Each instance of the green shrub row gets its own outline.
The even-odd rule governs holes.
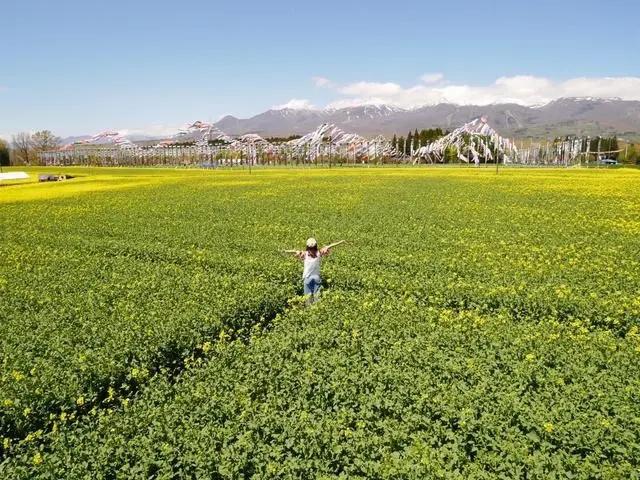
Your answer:
[[[624,340],[606,331],[592,332],[557,322],[525,323],[502,317],[482,317],[475,313],[423,307],[391,297],[352,294],[334,289],[310,309],[296,309],[276,320],[274,329],[247,342],[234,341],[216,343],[204,367],[185,371],[176,384],[157,378],[134,403],[119,412],[101,411],[82,428],[64,427],[48,435],[46,444],[23,445],[0,469],[3,478],[512,478],[635,478],[640,472],[640,376],[637,366],[640,355],[640,337],[635,333]]]

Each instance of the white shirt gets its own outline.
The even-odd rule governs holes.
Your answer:
[[[314,258],[308,252],[304,252],[304,261],[303,280],[313,277],[320,277],[320,260],[321,256],[319,251]]]

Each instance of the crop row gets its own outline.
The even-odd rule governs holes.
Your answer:
[[[253,336],[250,343],[235,341],[216,343],[204,368],[186,370],[176,384],[159,379],[148,387],[135,403],[118,412],[101,411],[82,428],[61,427],[47,436],[48,443],[23,447],[0,468],[3,478],[518,478],[631,478],[640,472],[640,375],[637,368],[640,338],[636,332],[622,339],[605,331],[592,332],[557,322],[514,322],[504,316],[485,317],[474,313],[422,307],[393,297],[355,294],[334,289],[309,310],[297,309],[278,319],[270,333]]]
[[[395,184],[388,179],[352,191],[359,205],[337,205],[332,207],[344,210],[349,224],[342,225],[341,236],[354,239],[353,246],[341,252],[339,261],[332,263],[327,273],[333,284],[343,289],[384,291],[416,300],[425,305],[463,310],[472,309],[484,314],[499,312],[519,321],[545,318],[610,329],[622,335],[640,321],[640,243],[640,204],[636,199],[637,173],[619,177],[573,176],[564,171],[539,177],[528,171],[525,176],[500,178],[444,176],[438,179],[409,177]],[[322,225],[328,229],[335,228],[336,221]]]
[[[78,410],[86,412],[129,392],[158,370],[177,371],[199,344],[223,334],[238,334],[268,320],[281,310],[292,290],[283,286],[272,287],[264,278],[247,278],[248,275],[211,273],[201,268],[177,267],[171,264],[117,259],[100,259],[84,257],[81,265],[70,270],[68,262],[54,262],[39,268],[38,285],[13,285],[12,294],[3,297],[3,318],[1,329],[2,360],[0,429],[6,437],[20,438],[51,423],[50,415],[70,415]],[[73,273],[74,277],[55,281],[60,270]],[[47,282],[47,298],[37,295],[34,290],[42,291],[43,282]]]
[[[91,418],[124,406],[148,383],[169,382],[193,359],[215,348],[218,339],[231,335],[248,336],[248,331],[283,311],[299,288],[299,265],[278,253],[281,248],[293,248],[311,234],[326,242],[346,238],[348,245],[332,254],[322,267],[326,286],[351,298],[353,321],[366,322],[368,309],[350,297],[387,298],[399,316],[422,318],[423,313],[498,318],[517,333],[541,322],[581,332],[612,332],[623,343],[634,336],[640,317],[640,265],[635,172],[504,172],[498,177],[483,171],[357,171],[349,172],[259,172],[251,176],[226,172],[161,179],[127,191],[97,191],[42,201],[15,202],[4,206],[0,219],[0,301],[0,435],[4,454],[21,451],[15,440],[27,437],[27,444],[79,415]],[[327,315],[352,321],[334,305]],[[507,341],[495,343],[494,355],[501,356]]]
[[[275,269],[256,256],[231,258],[214,249],[205,250],[192,242],[165,244],[157,240],[159,234],[172,234],[176,239],[185,234],[179,223],[154,236],[157,222],[149,221],[149,209],[153,204],[154,191],[140,195],[138,206],[114,200],[111,196],[96,195],[91,203],[82,202],[82,198],[61,200],[45,209],[38,203],[19,204],[4,219],[6,227],[0,251],[3,261],[0,267],[0,436],[5,440],[0,450],[22,438],[39,436],[60,420],[94,413],[101,408],[111,408],[128,397],[159,371],[169,376],[178,372],[201,345],[225,335],[244,336],[252,328],[266,323],[285,307],[294,290],[291,265]],[[136,217],[128,217],[119,207],[136,212]]]

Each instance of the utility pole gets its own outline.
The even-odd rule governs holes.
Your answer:
[[[627,141],[625,148],[625,162],[629,161],[628,160],[628,150],[629,144]]]
[[[587,167],[590,161],[590,151],[591,141],[590,136],[587,136],[586,145],[586,154],[585,158],[586,160],[585,162]]]

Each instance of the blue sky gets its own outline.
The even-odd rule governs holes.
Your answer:
[[[637,29],[640,2],[576,0],[426,2],[422,1],[244,1],[179,2],[138,0],[101,2],[69,0],[1,0],[0,5],[0,136],[46,128],[61,136],[95,133],[106,128],[155,133],[195,120],[215,121],[226,113],[245,118],[277,105],[335,107],[375,102],[390,103],[404,108],[441,101],[479,104],[505,100],[534,105],[561,96],[616,96],[640,99],[640,36]]]

